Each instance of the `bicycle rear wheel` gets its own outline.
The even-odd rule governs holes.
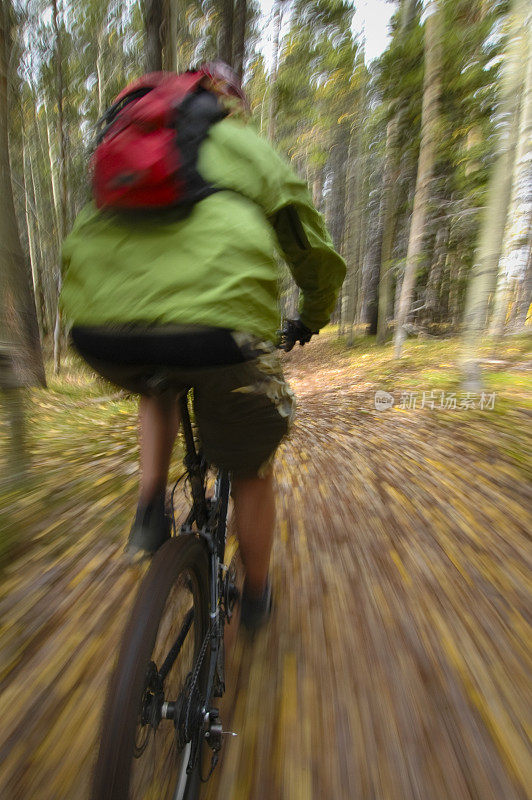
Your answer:
[[[125,631],[116,666],[109,688],[103,720],[99,753],[93,784],[93,800],[197,800],[201,781],[201,746],[203,734],[202,708],[205,702],[209,652],[208,644],[209,607],[208,561],[205,544],[192,534],[171,539],[156,553],[141,586]],[[191,755],[195,767],[187,775]]]

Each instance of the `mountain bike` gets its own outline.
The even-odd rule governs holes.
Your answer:
[[[190,417],[188,392],[180,397],[182,431],[185,442],[184,477],[189,487],[192,503],[187,517],[177,530],[173,499],[178,481],[172,493],[173,536],[156,552],[142,581],[123,636],[116,666],[108,690],[92,793],[93,800],[165,800],[197,800],[202,782],[209,778],[218,761],[223,732],[215,699],[223,695],[225,688],[224,661],[224,626],[231,618],[238,595],[235,562],[225,565],[226,525],[230,488],[230,476],[222,470],[216,474],[212,496],[208,496],[210,469],[196,443]]]

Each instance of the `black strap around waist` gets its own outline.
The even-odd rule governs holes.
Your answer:
[[[91,356],[100,360],[123,365],[147,365],[189,367],[219,366],[240,363],[249,359],[249,355],[242,352],[228,329],[199,327],[176,330],[176,326],[143,328],[131,326],[126,328],[96,327],[75,326],[71,332],[73,343],[81,355]]]

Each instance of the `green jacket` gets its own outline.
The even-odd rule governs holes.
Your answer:
[[[228,118],[215,124],[200,149],[199,170],[203,177],[222,190],[199,202],[187,218],[179,220],[130,219],[98,212],[93,203],[83,208],[63,246],[64,280],[61,302],[64,316],[74,324],[95,326],[116,323],[198,324],[248,332],[272,341],[279,326],[276,249],[278,245],[302,291],[299,312],[303,323],[315,331],[327,324],[345,274],[345,262],[334,250],[321,215],[315,210],[304,181],[299,180],[267,142],[242,123]]]

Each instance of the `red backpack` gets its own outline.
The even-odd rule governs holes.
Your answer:
[[[101,128],[91,162],[93,191],[97,207],[118,211],[158,211],[170,208],[187,208],[217,190],[201,178],[196,168],[199,148],[213,123],[227,115],[215,95],[200,87],[204,74],[201,70],[180,75],[162,72],[149,73],[127,86],[118,96],[99,122]]]

